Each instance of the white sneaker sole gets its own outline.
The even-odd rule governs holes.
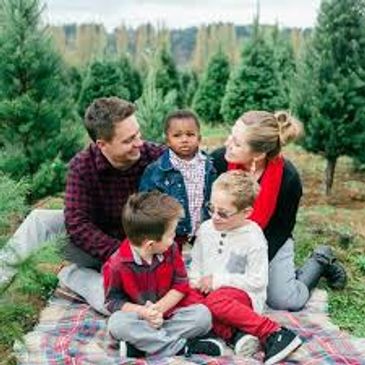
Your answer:
[[[120,357],[123,358],[127,357],[127,345],[125,341],[120,341],[120,345],[119,352]]]
[[[260,345],[258,338],[248,334],[246,334],[240,338],[235,345],[234,350],[235,355],[243,357],[251,357],[257,352],[258,352]]]
[[[302,343],[302,341],[299,336],[296,336],[292,342],[285,348],[274,356],[264,362],[264,365],[272,365],[284,359],[292,352],[298,348]]]

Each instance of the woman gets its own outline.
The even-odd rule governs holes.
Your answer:
[[[212,153],[213,160],[218,173],[233,169],[241,169],[250,170],[260,184],[260,192],[255,202],[253,212],[250,218],[261,226],[268,242],[270,263],[269,270],[268,303],[272,308],[288,310],[300,310],[310,298],[310,292],[317,284],[322,274],[326,277],[330,286],[336,288],[344,288],[346,281],[346,273],[344,269],[336,260],[330,247],[326,246],[318,246],[300,270],[296,270],[294,264],[294,242],[292,238],[292,233],[295,223],[299,202],[302,195],[302,187],[299,175],[293,164],[281,156],[281,148],[288,143],[297,139],[302,133],[303,129],[301,123],[285,112],[279,112],[275,114],[263,111],[251,111],[242,115],[233,126],[232,131],[225,144],[226,148],[218,149]]]

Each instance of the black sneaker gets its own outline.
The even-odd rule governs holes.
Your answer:
[[[188,339],[185,346],[177,355],[183,355],[188,357],[194,354],[203,354],[211,356],[222,356],[224,352],[224,348],[222,343],[218,340],[213,338],[209,338],[199,339],[195,338],[193,339]]]
[[[264,348],[265,355],[264,362],[265,365],[271,365],[277,363],[285,358],[302,344],[302,339],[292,331],[284,327],[283,327],[276,332],[275,332],[268,337],[265,343]]]
[[[141,358],[146,356],[146,353],[138,349],[132,345],[127,342],[123,341],[120,341],[120,357],[122,358],[126,357],[131,358]]]
[[[235,355],[245,357],[252,357],[259,349],[260,344],[258,338],[246,333],[239,331],[237,331],[229,342],[229,346],[234,350]]]

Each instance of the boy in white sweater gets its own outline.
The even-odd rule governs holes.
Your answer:
[[[258,184],[250,174],[242,171],[230,171],[221,175],[214,183],[211,197],[210,210],[212,219],[204,222],[197,233],[197,237],[192,250],[192,264],[190,274],[191,283],[204,297],[203,302],[211,310],[213,317],[213,329],[216,334],[232,345],[236,354],[248,356],[257,350],[257,337],[264,347],[266,365],[277,363],[301,345],[302,341],[294,332],[281,326],[277,323],[260,314],[264,309],[268,279],[268,262],[267,243],[261,228],[254,222],[247,219],[252,210],[252,206],[259,188]]]

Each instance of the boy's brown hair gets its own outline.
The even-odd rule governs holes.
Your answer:
[[[138,247],[142,245],[143,241],[147,239],[149,240],[160,241],[172,222],[182,217],[184,213],[183,209],[180,203],[170,196],[158,191],[152,191],[150,192],[144,192],[131,195],[124,207],[122,215],[122,223],[126,235],[133,245]]]
[[[213,184],[213,189],[220,189],[230,194],[233,198],[233,203],[236,208],[240,211],[253,206],[253,204],[258,194],[259,190],[259,185],[251,173],[243,171],[236,170],[232,170],[221,174]]]

